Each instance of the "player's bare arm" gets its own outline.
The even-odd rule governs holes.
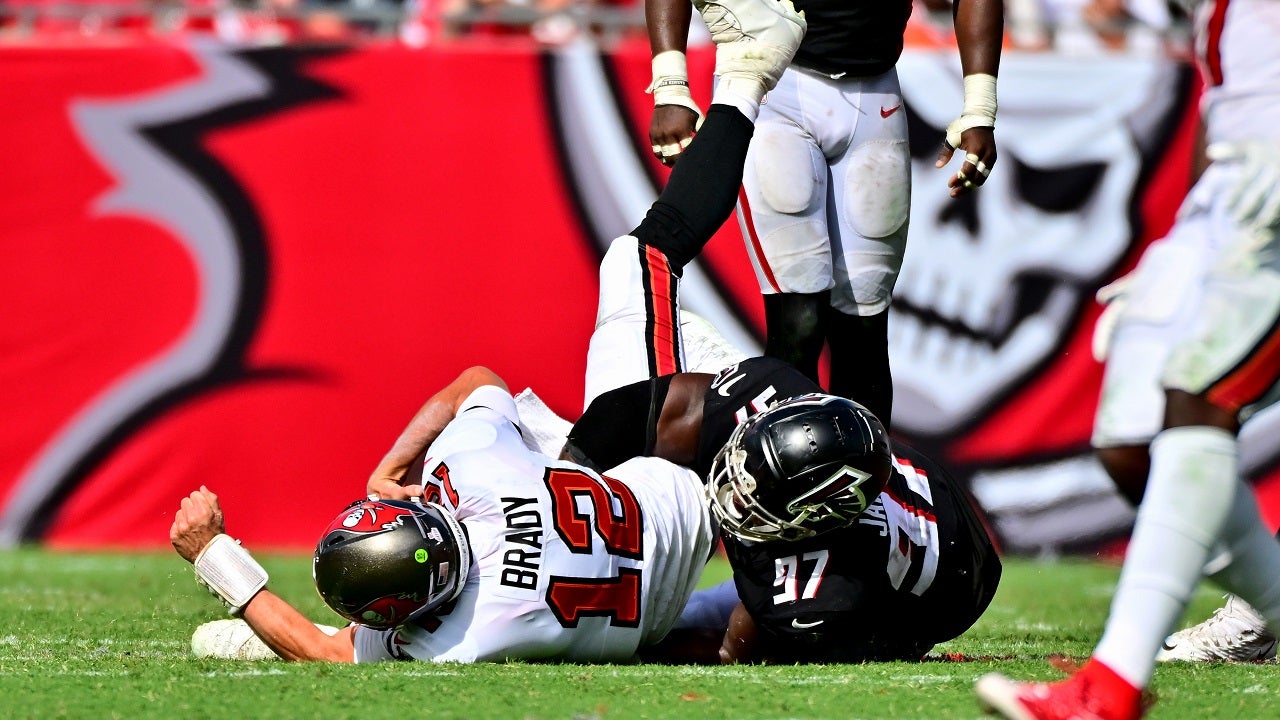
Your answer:
[[[271,650],[286,661],[354,662],[353,628],[347,628],[330,637],[289,604],[265,588],[266,574],[239,544],[226,535],[223,515],[217,496],[206,487],[202,487],[183,499],[170,530],[171,543],[180,556],[197,567],[197,574],[238,613]]]
[[[455,418],[462,403],[474,390],[486,385],[494,385],[508,392],[508,386],[497,374],[485,367],[475,366],[463,371],[458,378],[427,400],[414,416],[371,475],[367,485],[367,494],[378,499],[403,500],[422,495],[421,476],[422,462],[427,449],[450,421]]]
[[[687,0],[645,0],[646,22],[653,59],[653,81],[648,91],[653,94],[655,106],[651,119],[650,138],[654,155],[666,165],[673,165],[690,142],[702,117],[702,112],[693,101],[689,88],[685,54],[693,5]]]
[[[696,461],[701,435],[705,394],[715,376],[704,373],[678,373],[673,377],[657,423],[653,455],[690,468]]]
[[[999,66],[1004,25],[1003,0],[956,0],[953,6],[954,24],[964,80],[964,105],[960,117],[948,127],[947,138],[939,152],[936,166],[940,168],[948,164],[957,150],[963,153],[964,161],[957,172],[950,176],[948,183],[953,198],[976,190],[984,184],[994,166],[997,156],[994,129],[996,106],[996,78]]]

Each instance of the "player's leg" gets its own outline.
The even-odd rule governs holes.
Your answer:
[[[1150,680],[1160,639],[1181,614],[1218,542],[1225,541],[1236,554],[1215,577],[1233,585],[1275,627],[1280,625],[1280,549],[1268,536],[1252,503],[1241,503],[1237,436],[1240,420],[1252,410],[1276,401],[1280,369],[1280,258],[1275,250],[1279,241],[1275,228],[1241,228],[1232,223],[1212,223],[1221,235],[1213,239],[1216,259],[1205,278],[1203,299],[1189,325],[1193,330],[1171,351],[1160,380],[1166,391],[1165,427],[1151,443],[1151,472],[1103,637],[1086,667],[1066,682],[1025,686],[995,675],[980,682],[978,692],[985,702],[1011,716],[1036,716],[1036,708],[1120,708],[1116,717],[1138,717],[1140,691]],[[1230,182],[1212,167],[1201,180],[1220,198]],[[1216,205],[1212,214],[1222,217],[1229,209]]]
[[[889,427],[892,403],[892,380],[889,361],[887,329],[889,306],[906,248],[911,188],[911,164],[905,113],[896,110],[903,103],[896,70],[846,87],[838,86],[848,100],[863,110],[844,150],[831,161],[831,201],[834,284],[825,335],[831,354],[830,392],[851,398],[869,408]]]
[[[1091,441],[1099,460],[1123,496],[1136,506],[1141,501],[1149,472],[1149,443],[1163,427],[1165,398],[1159,376],[1174,346],[1187,335],[1203,294],[1204,276],[1211,262],[1209,213],[1186,209],[1168,235],[1149,246],[1135,270],[1098,293],[1109,304],[1095,331],[1094,351],[1106,364]]]
[[[722,0],[700,5],[705,18],[718,21],[716,74],[721,78],[701,129],[672,172],[667,185],[634,232],[615,240],[600,263],[600,295],[596,326],[589,344],[584,408],[603,392],[645,379],[683,370],[683,354],[679,329],[678,278],[684,265],[695,258],[732,211],[760,99],[772,87],[798,47],[806,26],[788,0]]]
[[[818,364],[825,340],[824,316],[833,282],[830,235],[827,228],[828,162],[819,143],[823,137],[810,126],[817,122],[805,109],[811,107],[829,110],[843,100],[809,72],[794,67],[785,72],[761,112],[744,171],[738,215],[746,248],[764,298],[767,334],[765,354],[790,363],[817,384]],[[827,120],[849,122],[847,111]]]
[[[827,307],[826,335],[831,354],[830,393],[851,398],[871,411],[890,430],[893,395],[892,375],[889,361],[887,328],[889,309],[867,316],[846,313]]]
[[[811,293],[786,292],[778,293],[767,293],[763,295],[767,333],[764,355],[786,361],[816,384],[822,384],[818,369],[825,338],[825,313],[829,305],[829,291]]]

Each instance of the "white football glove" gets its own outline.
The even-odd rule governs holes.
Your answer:
[[[1227,206],[1236,222],[1243,228],[1254,230],[1270,228],[1280,225],[1280,144],[1262,141],[1242,143],[1215,143],[1206,150],[1209,160],[1216,162],[1240,162],[1240,175],[1227,197]]]
[[[1091,341],[1091,349],[1094,359],[1100,363],[1105,362],[1116,327],[1129,302],[1127,291],[1133,279],[1132,272],[1099,289],[1095,296],[1097,301],[1106,306],[1096,322]]]

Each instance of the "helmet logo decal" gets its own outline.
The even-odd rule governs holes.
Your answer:
[[[871,477],[870,473],[845,464],[828,478],[806,493],[792,500],[787,506],[788,511],[798,513],[808,509],[808,515],[834,501],[838,508],[826,508],[832,514],[841,514],[840,510],[847,509],[850,500],[855,501],[858,513],[867,507],[867,500],[859,486]]]
[[[418,548],[415,552],[414,557],[415,561],[421,564],[427,562],[428,558],[428,551],[422,548]]]
[[[353,510],[342,522],[343,527],[350,528],[356,526],[363,517],[366,511],[363,505]]]

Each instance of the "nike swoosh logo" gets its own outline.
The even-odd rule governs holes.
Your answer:
[[[730,379],[726,382],[717,388],[717,393],[723,397],[729,397],[728,390],[736,383],[743,379],[746,376],[740,375]]]
[[[821,620],[805,623],[800,622],[798,619],[793,619],[791,624],[793,628],[800,629],[809,629],[815,627],[824,623],[826,621]]]
[[[882,105],[880,112],[882,118],[888,118],[901,108],[901,104],[900,104],[892,107],[893,108],[885,109]]]

